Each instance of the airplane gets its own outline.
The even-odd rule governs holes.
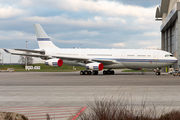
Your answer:
[[[34,27],[39,47],[39,49],[32,50],[24,49],[15,49],[13,50],[19,51],[23,51],[27,53],[23,53],[11,52],[7,49],[4,49],[4,51],[13,55],[29,56],[34,57],[38,57],[44,60],[46,65],[55,66],[61,67],[64,64],[75,66],[83,66],[87,69],[85,70],[80,71],[80,75],[98,75],[98,72],[103,70],[104,69],[108,69],[103,71],[103,75],[111,75],[115,74],[114,70],[111,69],[126,68],[157,68],[156,73],[156,75],[161,75],[160,71],[162,67],[170,66],[171,65],[177,62],[177,60],[171,53],[164,51],[160,50],[156,50],[134,49],[76,49],[65,49],[59,48],[55,45],[53,43],[44,30],[41,26],[40,24],[34,24]]]

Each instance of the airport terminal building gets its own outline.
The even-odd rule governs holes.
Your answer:
[[[168,66],[171,67],[176,68],[180,68],[180,0],[161,0],[161,5],[157,6],[155,16],[156,20],[161,20],[162,22],[162,24],[160,28],[161,32],[161,49],[165,51],[167,51],[171,53],[178,59],[178,63],[177,63],[172,66]]]

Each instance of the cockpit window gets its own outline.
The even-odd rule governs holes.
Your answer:
[[[165,55],[165,57],[173,57],[172,53],[171,55]]]

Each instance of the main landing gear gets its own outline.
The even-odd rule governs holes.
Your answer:
[[[98,75],[98,71],[93,71],[83,70],[85,71],[80,71],[80,75],[93,75],[91,74],[95,75]]]
[[[85,71],[80,71],[80,75],[98,75],[98,71],[92,70],[94,71],[83,70]],[[103,73],[103,75],[114,75],[115,72],[113,70],[107,69],[109,70],[104,70]]]
[[[107,69],[109,70],[104,70],[103,73],[103,75],[114,75],[115,72],[113,70]]]
[[[157,68],[155,71],[156,76],[157,75],[161,75],[161,71],[160,73],[161,68]]]

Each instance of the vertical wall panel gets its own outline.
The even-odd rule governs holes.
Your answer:
[[[180,69],[180,11],[178,11],[178,41],[177,42],[178,46],[177,55],[178,62],[178,66]]]
[[[170,0],[169,4],[168,13],[168,15],[174,6],[179,0]]]
[[[171,46],[172,52],[170,53],[174,54],[176,49],[174,48],[176,48],[175,45],[176,37],[175,39],[176,33],[175,27],[176,29],[175,24],[172,28],[172,40],[171,38],[172,42],[171,40]]]
[[[161,50],[165,50],[165,32],[162,32],[161,35]]]

